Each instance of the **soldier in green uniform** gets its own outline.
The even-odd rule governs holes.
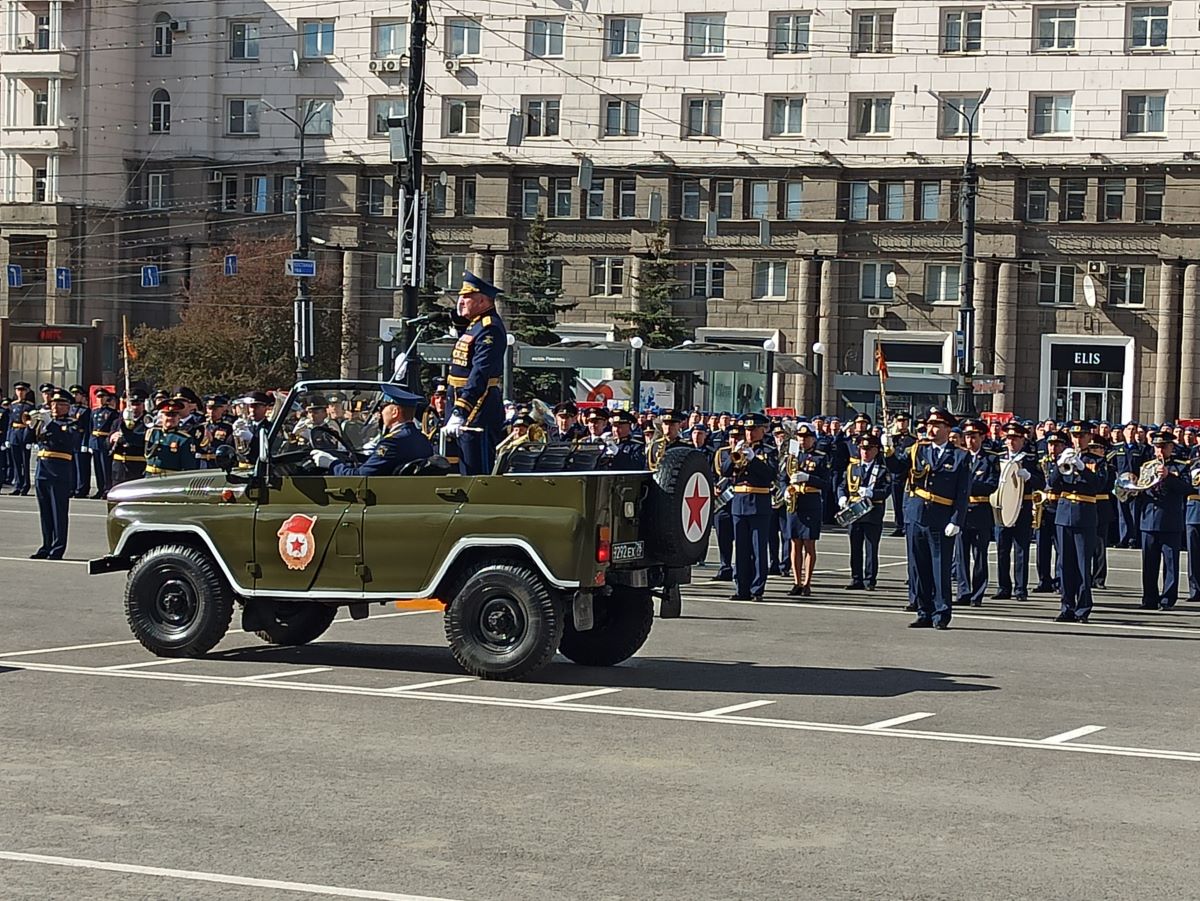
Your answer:
[[[185,404],[173,398],[163,402],[159,408],[160,421],[149,431],[146,440],[146,475],[161,474],[196,469],[198,465],[196,443],[192,434],[180,426],[180,417]]]

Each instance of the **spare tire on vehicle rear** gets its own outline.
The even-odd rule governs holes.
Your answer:
[[[707,551],[712,523],[713,493],[709,460],[705,454],[691,448],[675,447],[666,451],[652,480],[641,508],[641,531],[647,557],[671,566],[689,566],[702,562]]]

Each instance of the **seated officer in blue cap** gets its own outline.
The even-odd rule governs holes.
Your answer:
[[[418,406],[424,399],[395,385],[381,385],[382,396],[379,414],[381,419],[381,437],[368,459],[361,464],[342,463],[332,454],[322,450],[312,450],[309,455],[315,465],[323,469],[327,469],[330,475],[358,475],[375,476],[396,475],[404,465],[415,460],[422,460],[434,456],[436,452],[432,444],[413,420]]]
[[[69,504],[74,482],[74,455],[80,443],[80,437],[70,416],[71,393],[60,389],[50,392],[48,421],[42,420],[36,424],[37,466],[35,489],[41,522],[42,544],[30,558],[60,560],[65,552],[68,532]]]
[[[507,345],[507,331],[494,306],[499,288],[466,271],[459,292],[457,312],[468,323],[453,348],[448,381],[454,392],[454,403],[442,433],[458,440],[461,473],[469,475],[490,473],[494,460],[494,451],[502,436],[504,420],[504,411],[500,388]]]

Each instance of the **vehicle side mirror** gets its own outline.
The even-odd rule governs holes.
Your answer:
[[[214,457],[216,465],[227,474],[237,465],[238,461],[236,452],[232,446],[226,445],[221,445],[216,449]]]

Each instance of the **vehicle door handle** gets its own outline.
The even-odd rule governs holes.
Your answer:
[[[356,498],[354,490],[349,488],[342,487],[340,488],[325,488],[325,494],[332,499],[353,502]]]
[[[468,501],[468,495],[466,491],[460,488],[452,487],[440,487],[435,489],[437,495],[444,499],[459,503]]]

